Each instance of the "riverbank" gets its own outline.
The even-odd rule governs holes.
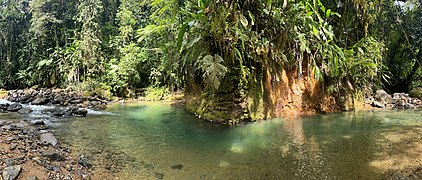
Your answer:
[[[93,166],[83,158],[71,153],[71,149],[60,145],[60,144],[47,126],[42,123],[36,124],[32,124],[28,121],[20,119],[14,119],[6,120],[2,118],[0,121],[0,156],[2,161],[0,163],[0,168],[3,180],[26,179],[30,180],[43,179],[88,179],[90,176],[90,169]]]

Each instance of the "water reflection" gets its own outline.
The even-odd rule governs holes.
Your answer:
[[[302,119],[299,117],[289,117],[284,119],[283,128],[289,134],[293,141],[292,142],[299,147],[303,145],[305,140],[303,129]]]

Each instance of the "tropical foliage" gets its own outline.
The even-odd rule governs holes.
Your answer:
[[[361,0],[350,1],[292,0],[114,0],[87,0],[69,1],[47,0],[2,0],[0,4],[0,88],[20,88],[34,85],[57,86],[77,85],[86,82],[93,82],[109,89],[116,95],[123,96],[131,89],[142,88],[150,86],[155,88],[162,87],[171,91],[182,89],[186,86],[190,75],[209,92],[216,91],[221,87],[222,80],[233,78],[238,90],[247,89],[252,84],[261,81],[265,71],[276,72],[278,67],[297,71],[298,76],[309,74],[325,84],[326,92],[336,92],[343,91],[354,92],[383,87],[391,91],[407,91],[422,85],[421,61],[422,57],[422,9],[419,1]],[[304,72],[303,67],[311,67],[312,72]]]

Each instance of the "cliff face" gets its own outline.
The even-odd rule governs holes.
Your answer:
[[[345,110],[349,111],[357,108],[361,101],[356,100],[350,94],[334,94],[330,95],[324,91],[324,83],[315,79],[310,67],[304,67],[300,76],[297,69],[287,70],[284,67],[274,68],[275,66],[265,65],[261,72],[255,72],[254,80],[250,80],[247,86],[241,86],[240,79],[237,71],[232,69],[222,81],[220,88],[216,91],[206,91],[200,84],[195,82],[191,75],[186,90],[186,94],[187,109],[195,114],[199,117],[211,122],[225,124],[235,124],[279,117],[295,115],[308,115],[318,113]]]

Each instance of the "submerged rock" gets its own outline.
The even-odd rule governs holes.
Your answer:
[[[2,173],[3,180],[13,180],[17,179],[20,174],[20,173],[22,169],[20,165],[16,165],[18,166],[13,166],[5,168]]]
[[[57,139],[55,137],[52,133],[44,133],[46,134],[42,134],[40,137],[40,141],[43,143],[47,144],[51,144],[52,146],[56,146],[58,143]]]
[[[164,178],[164,174],[162,173],[157,172],[153,175],[158,179],[163,179]]]
[[[93,165],[89,162],[88,161],[88,160],[83,157],[80,157],[80,159],[78,161],[79,164],[87,168],[91,168]]]
[[[172,165],[171,168],[174,169],[182,169],[183,167],[183,165],[181,164],[174,164],[176,165]]]
[[[25,108],[23,108],[18,111],[20,114],[28,114],[34,111],[31,109]]]

